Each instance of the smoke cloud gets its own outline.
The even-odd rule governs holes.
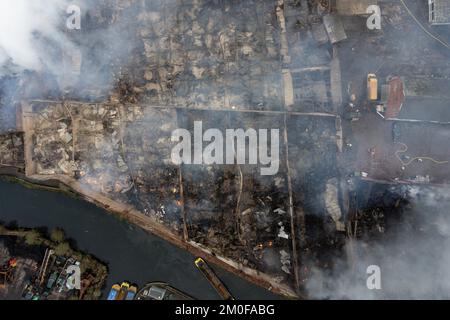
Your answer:
[[[402,188],[403,196],[409,201],[406,205],[399,208],[401,218],[387,220],[386,232],[378,241],[358,240],[348,240],[344,248],[342,256],[334,261],[334,266],[329,270],[314,267],[306,286],[310,297],[321,299],[450,299],[450,275],[449,271],[450,259],[450,217],[448,213],[450,206],[450,190],[446,188],[408,186],[394,188]],[[381,290],[369,290],[366,283],[370,274],[365,273],[370,265],[378,265],[381,270]]]
[[[15,76],[21,78],[22,82],[32,82],[26,87],[39,87],[19,94],[20,98],[36,98],[65,97],[71,99],[91,100],[91,98],[101,100],[107,96],[107,92],[117,83],[119,70],[128,63],[130,53],[140,44],[136,39],[136,19],[138,6],[126,5],[120,6],[110,2],[82,0],[76,1],[60,0],[29,1],[25,0],[2,0],[0,4],[0,78]],[[81,9],[81,30],[72,30],[67,27],[67,22],[73,13],[67,13],[68,8],[75,5]],[[3,90],[2,95],[8,95],[8,90]]]
[[[106,0],[45,0],[41,1],[13,0],[1,0],[0,5],[0,133],[14,130],[16,125],[16,106],[19,101],[40,99],[51,100],[73,100],[89,102],[102,102],[108,100],[113,92],[122,85],[127,89],[132,87],[140,76],[139,72],[129,69],[130,65],[139,66],[140,62],[132,61],[134,57],[140,57],[138,53],[143,51],[142,40],[138,38],[139,15],[144,5],[153,5],[153,1],[144,2],[138,1]],[[68,21],[73,21],[73,12],[68,9],[74,6],[80,7],[81,21],[80,29],[68,29]]]
[[[9,65],[13,65],[20,70],[25,70],[42,71],[45,67],[55,69],[54,61],[49,60],[48,50],[43,49],[40,42],[43,38],[60,44],[66,39],[58,26],[65,18],[65,9],[67,5],[67,1],[48,0],[42,1],[12,0],[4,0],[0,2],[0,63],[3,68]],[[2,70],[1,76],[5,74],[5,70]]]

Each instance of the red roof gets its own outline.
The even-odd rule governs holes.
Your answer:
[[[401,110],[403,104],[405,100],[405,96],[403,83],[401,78],[396,76],[397,77],[392,77],[389,81],[388,97],[387,101],[385,114],[385,118],[397,118]]]

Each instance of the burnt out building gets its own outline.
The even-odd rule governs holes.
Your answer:
[[[417,76],[434,74],[427,67],[425,53],[430,53],[442,66],[443,52],[427,47],[431,40],[419,34],[420,46],[402,39],[412,23],[402,5],[378,1],[239,0],[231,1],[184,0],[118,1],[102,1],[91,7],[86,17],[87,25],[81,34],[70,31],[67,37],[82,48],[69,57],[63,49],[64,72],[56,81],[59,94],[26,97],[17,109],[18,127],[22,133],[23,166],[27,177],[36,181],[56,180],[76,191],[87,199],[176,244],[274,292],[293,297],[305,297],[307,284],[318,268],[328,270],[334,266],[336,256],[351,257],[347,251],[349,240],[364,238],[368,234],[382,235],[385,227],[382,208],[368,208],[372,182],[397,184],[446,183],[449,171],[448,128],[443,124],[398,120],[403,112],[414,112],[413,99],[423,98],[425,90],[436,98],[435,88],[441,86],[445,101],[444,67],[434,80]],[[173,161],[173,151],[179,143],[186,142],[189,158],[195,158],[195,150],[207,150],[215,140],[205,138],[205,132],[221,132],[225,138],[227,130],[242,130],[244,143],[233,143],[230,162]],[[267,163],[251,161],[250,134],[275,129],[278,138],[267,138],[267,146],[277,143],[276,155],[270,152],[277,169],[273,175],[260,174]],[[364,95],[368,73],[377,73],[380,80],[388,78],[384,114],[376,108],[382,101],[369,103]],[[385,15],[386,33],[366,29],[367,6],[379,3]],[[127,45],[116,47],[107,32],[110,28],[121,35]],[[17,140],[11,137],[0,142],[4,148],[21,150]],[[173,138],[178,129],[188,133],[186,141]],[[237,144],[244,150],[243,161],[238,161]],[[260,155],[268,149],[258,144],[254,149]],[[424,111],[423,114],[443,119],[438,113]],[[352,122],[346,116],[350,113],[359,115]],[[202,125],[202,133],[194,134],[198,123]],[[101,39],[94,36],[98,30],[105,31]],[[226,147],[218,143],[225,155]],[[389,197],[386,203],[395,206]],[[363,220],[363,227],[354,226]]]

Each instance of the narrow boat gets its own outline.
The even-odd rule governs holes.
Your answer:
[[[135,296],[136,296],[137,292],[138,289],[136,285],[131,285],[128,290],[125,300],[134,300]]]
[[[128,291],[130,287],[130,284],[126,281],[122,283],[118,294],[116,297],[116,300],[124,300],[126,298]]]
[[[172,287],[166,283],[162,282],[151,282],[144,286],[136,295],[135,300],[195,300],[192,297],[184,293],[177,289]]]
[[[116,300],[116,296],[117,297],[119,292],[121,288],[120,285],[116,284],[115,283],[112,287],[110,292],[109,292],[107,300]]]
[[[233,297],[228,289],[215,273],[207,263],[201,258],[197,258],[195,261],[195,265],[210,283],[221,297],[225,300],[234,300],[234,297]]]

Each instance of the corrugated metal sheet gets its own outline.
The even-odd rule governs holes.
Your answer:
[[[430,23],[435,24],[450,24],[450,0],[429,0],[429,17]]]
[[[404,88],[402,79],[399,77],[393,77],[389,82],[388,96],[388,100],[387,100],[385,117],[388,119],[393,118],[397,118],[402,108],[405,98]]]
[[[341,20],[339,16],[330,14],[328,14],[323,17],[323,22],[328,35],[329,39],[332,44],[334,44],[343,40],[347,39],[347,35],[346,34]]]

